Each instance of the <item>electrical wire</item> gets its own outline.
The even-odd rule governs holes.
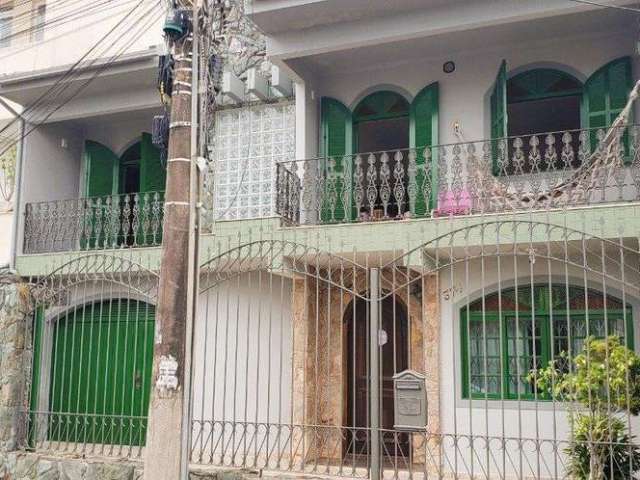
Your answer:
[[[48,36],[43,40],[36,43],[29,43],[18,49],[13,48],[7,53],[0,55],[0,60],[12,57],[22,52],[36,48],[40,46],[57,40],[71,34],[76,33],[90,27],[100,24],[118,17],[123,13],[124,9],[120,9],[108,16],[97,19],[92,22],[84,24],[73,30],[68,31],[55,36]]]
[[[22,135],[5,145],[0,155],[5,152],[16,143],[33,131],[88,87],[90,83],[113,64],[121,56],[125,53],[134,42],[144,34],[153,23],[159,20],[164,10],[160,5],[160,1],[156,0],[151,7],[139,15],[133,16],[135,12],[145,1],[141,0],[108,32],[99,40],[43,94],[24,110],[28,115],[23,114],[31,127]],[[68,89],[72,81],[77,80],[78,76],[84,73],[98,62],[101,62],[91,76],[85,81],[65,100],[54,104],[51,98],[57,98]],[[99,55],[87,62],[83,61],[112,35],[116,37]],[[105,61],[104,57],[106,53],[124,39],[124,43],[116,53]],[[122,26],[128,30],[120,34],[117,28]],[[132,20],[133,31],[127,24],[126,20]],[[0,133],[12,125],[10,124],[1,129]],[[156,10],[156,15],[151,14]]]
[[[31,12],[25,13],[26,17],[16,21],[17,17],[13,17],[11,23],[12,30],[10,34],[2,37],[3,41],[10,41],[16,38],[25,37],[35,33],[42,33],[59,28],[70,23],[95,13],[103,13],[109,10],[121,7],[136,0],[124,0],[121,2],[113,2],[113,0],[99,0],[88,5],[80,0],[62,0],[62,2],[55,10],[56,14],[60,10],[60,15],[51,15],[52,11],[45,12],[45,20],[41,22],[35,20],[39,20],[37,10]],[[70,8],[79,3],[83,8]],[[70,7],[64,9],[61,7]]]
[[[614,9],[631,12],[636,14],[640,14],[640,9],[629,7],[617,5],[610,5],[599,3],[595,1],[589,0],[566,0],[571,2],[576,3],[584,4],[603,8]]]
[[[31,103],[24,108],[22,114],[23,118],[27,119],[30,113],[41,107],[49,98],[54,97],[61,92],[57,90],[58,86],[64,83],[68,78],[72,77],[83,62],[95,52],[108,38],[134,14],[135,10],[143,4],[145,0],[140,0],[128,13],[75,62],[65,73],[58,78],[54,84]],[[84,64],[83,67],[85,69],[97,61],[100,55],[96,55],[93,60]],[[15,119],[0,129],[0,134],[7,130],[13,123],[19,120]]]
[[[141,19],[146,18],[146,23],[141,23],[142,27],[126,44],[122,46],[118,52],[111,57],[108,61],[101,65],[92,76],[88,79],[64,102],[58,105],[43,118],[40,123],[33,126],[23,135],[23,138],[44,123],[54,114],[79,95],[83,91],[99,76],[121,57],[135,41],[147,31],[147,28],[154,24],[161,16],[161,14],[157,14],[154,16],[146,15],[151,13],[153,8],[160,5],[160,1],[158,0],[155,4]],[[116,42],[121,39],[119,37]],[[1,156],[4,152],[0,152]]]
[[[100,48],[101,44],[107,40],[109,36],[113,34],[130,19],[130,17],[146,0],[140,0],[128,13],[107,32],[90,48],[60,77],[56,81],[52,86],[33,102],[23,109],[23,115],[39,107],[45,99],[55,92],[56,87],[64,82],[71,76],[72,76],[81,65],[85,69],[95,63],[103,54],[99,53],[93,57],[93,60],[86,62],[84,61]]]

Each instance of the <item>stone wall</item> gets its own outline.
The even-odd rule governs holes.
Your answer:
[[[0,307],[0,452],[13,450],[17,448],[25,432],[22,420],[22,413],[26,406],[26,396],[25,392],[29,351],[26,347],[25,341],[26,327],[26,318],[20,293],[25,286],[10,285],[2,287]]]
[[[139,461],[96,458],[85,459],[81,458],[68,458],[21,452],[0,453],[0,480],[143,480],[143,461]],[[212,469],[192,469],[189,480],[253,480],[259,478],[258,472],[238,470]]]

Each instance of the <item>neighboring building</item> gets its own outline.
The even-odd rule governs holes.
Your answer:
[[[618,335],[631,350],[640,345],[640,203],[640,162],[636,104],[628,120],[614,132],[609,131],[639,77],[637,19],[627,11],[559,0],[546,2],[419,0],[254,0],[248,15],[266,37],[269,63],[245,73],[228,71],[213,129],[209,174],[205,177],[199,311],[195,326],[191,460],[195,464],[363,477],[379,455],[385,478],[438,475],[456,478],[561,478],[567,468],[565,448],[573,440],[568,404],[538,388],[529,373],[566,353],[575,356],[588,336]],[[31,383],[24,441],[37,450],[133,457],[141,455],[145,438],[165,179],[162,161],[148,134],[152,117],[163,110],[155,87],[160,25],[157,21],[145,36],[67,104],[26,137],[22,148],[16,260],[18,273],[35,279]],[[24,106],[36,100],[82,52],[78,39],[87,33],[72,32],[49,41],[45,32],[41,43],[0,78],[0,94]],[[406,401],[394,398],[394,382],[404,370],[413,370]],[[625,415],[626,429],[637,435],[640,423],[635,415]],[[413,420],[427,429],[403,429]],[[105,19],[95,31],[108,31]]]

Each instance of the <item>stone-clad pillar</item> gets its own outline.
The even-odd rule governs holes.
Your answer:
[[[441,431],[440,420],[440,332],[441,320],[439,296],[439,278],[438,273],[423,276],[423,312],[424,332],[423,341],[424,363],[424,371],[426,378],[426,390],[428,406],[428,420],[427,424],[429,437],[427,443],[427,467],[428,471],[442,472],[440,453],[441,440],[440,435]]]
[[[293,371],[292,386],[292,421],[291,444],[301,447],[291,451],[295,457],[290,460],[298,465],[306,456],[306,451],[309,447],[308,432],[303,431],[302,426],[308,424],[308,400],[313,397],[314,384],[308,381],[309,373],[308,357],[310,329],[308,318],[309,294],[307,280],[303,278],[297,278],[293,280],[292,299],[292,335],[293,339],[292,354]]]
[[[293,317],[293,380],[292,413],[294,428],[292,444],[296,445],[295,462],[316,462],[320,460],[340,461],[342,453],[343,431],[343,390],[342,313],[350,298],[343,289],[330,286],[325,282],[312,278],[294,280],[292,305]]]
[[[5,287],[7,292],[4,303],[0,301],[0,328],[0,451],[8,452],[16,449],[24,442],[25,435],[24,414],[26,399],[25,393],[27,364],[26,359],[27,351],[25,347],[26,318],[19,300],[18,287]]]

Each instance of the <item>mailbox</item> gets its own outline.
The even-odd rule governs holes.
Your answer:
[[[425,430],[427,423],[427,403],[425,385],[425,376],[412,370],[405,370],[394,375],[394,427],[397,430]]]

